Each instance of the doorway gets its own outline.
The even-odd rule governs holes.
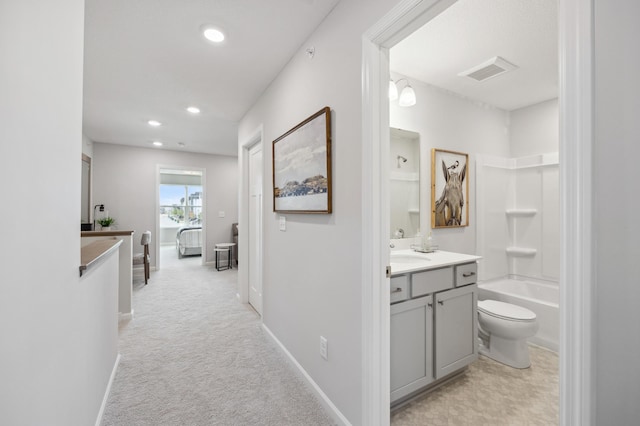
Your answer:
[[[592,424],[595,417],[592,404],[594,372],[594,326],[590,320],[594,312],[593,299],[595,280],[589,268],[593,250],[593,235],[589,193],[593,186],[591,171],[593,128],[593,6],[590,2],[559,1],[559,51],[561,75],[559,83],[560,113],[560,146],[561,250],[560,298],[562,312],[560,330],[560,424]],[[389,201],[388,188],[382,183],[388,181],[388,165],[384,164],[389,147],[389,102],[387,97],[389,82],[389,48],[438,15],[456,1],[449,0],[403,0],[363,35],[363,142],[363,192],[362,285],[363,363],[370,374],[363,374],[363,424],[389,425],[389,280],[379,273],[388,263],[388,214],[384,212]]]
[[[240,302],[250,304],[262,317],[262,302],[264,295],[262,276],[263,260],[263,224],[262,217],[264,212],[263,203],[264,183],[263,126],[261,125],[242,141],[239,148],[240,183],[238,239],[238,279],[237,296]]]
[[[255,144],[249,151],[249,218],[248,222],[249,230],[248,263],[249,303],[255,310],[258,314],[262,315],[262,233],[263,171],[263,167],[262,144]]]
[[[157,178],[157,223],[156,230],[157,270],[162,266],[182,266],[186,264],[199,265],[204,264],[206,257],[205,230],[205,187],[204,170],[199,168],[159,166]]]

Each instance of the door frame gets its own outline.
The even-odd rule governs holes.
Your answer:
[[[161,164],[156,165],[155,208],[155,233],[156,237],[151,240],[155,240],[154,246],[156,262],[156,270],[161,269],[160,250],[160,223],[159,216],[160,206],[159,191],[161,170],[168,169],[190,171],[197,171],[202,173],[201,182],[203,196],[202,211],[202,246],[201,263],[203,266],[206,262],[207,248],[207,241],[206,234],[207,230],[206,226],[207,220],[207,200],[206,169],[201,167],[196,167]]]
[[[560,425],[595,425],[595,299],[594,294],[596,285],[592,259],[595,251],[595,234],[593,229],[592,162],[593,151],[594,41],[593,5],[591,0],[559,0],[558,15],[559,33],[560,169],[561,225],[560,328]],[[456,0],[402,0],[362,36],[362,326],[362,424],[387,426],[390,421],[389,414],[390,316],[388,280],[384,275],[389,253],[388,239],[389,167],[385,154],[389,148],[389,103],[387,95],[389,77],[389,48],[449,7]]]
[[[238,241],[238,268],[237,297],[241,303],[248,304],[250,291],[248,278],[249,274],[249,267],[248,263],[249,259],[248,252],[249,236],[246,230],[248,229],[250,194],[249,165],[249,151],[258,144],[262,144],[263,162],[263,195],[265,182],[264,175],[265,151],[263,141],[263,125],[261,124],[243,141],[240,142],[238,149],[239,181],[239,197],[238,220],[239,224]],[[263,283],[262,293],[264,301],[264,280]],[[263,197],[263,214],[264,216],[264,195]],[[259,253],[263,256],[262,248]],[[264,237],[260,239],[264,242]]]

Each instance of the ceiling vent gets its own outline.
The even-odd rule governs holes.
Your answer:
[[[481,64],[459,74],[457,75],[464,77],[468,77],[478,82],[481,82],[518,68],[517,66],[500,57],[494,57]]]

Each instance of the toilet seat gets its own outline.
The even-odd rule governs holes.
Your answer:
[[[536,321],[536,314],[530,310],[526,308],[508,303],[494,300],[485,300],[483,301],[478,301],[478,310],[485,314],[489,315],[496,318],[512,321],[525,322]]]

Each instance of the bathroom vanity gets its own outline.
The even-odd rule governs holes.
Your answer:
[[[395,405],[456,375],[478,358],[477,327],[477,260],[481,257],[441,251],[425,254],[407,250],[396,250],[391,253],[391,283],[390,287],[391,307],[390,329],[391,339],[391,405]]]

